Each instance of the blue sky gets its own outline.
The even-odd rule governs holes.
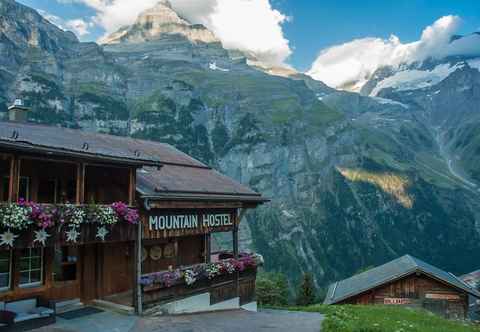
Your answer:
[[[480,30],[480,0],[344,0],[340,1],[322,0],[276,0],[273,5],[277,7],[284,13],[293,17],[293,21],[284,25],[285,35],[291,42],[295,50],[290,62],[299,69],[307,69],[311,64],[320,50],[330,46],[346,42],[356,38],[368,37],[375,37],[388,38],[391,33],[398,36],[402,42],[410,42],[419,39],[423,29],[439,18],[446,15],[458,15],[464,20],[459,33],[465,34]]]
[[[447,15],[459,15],[462,19],[462,23],[458,32],[464,34],[480,30],[480,1],[474,0],[380,0],[344,0],[340,1],[328,0],[271,0],[271,5],[285,15],[293,19],[282,24],[283,36],[289,41],[292,55],[285,61],[300,70],[308,70],[321,50],[331,46],[344,43],[356,38],[371,37],[387,38],[392,34],[398,36],[403,43],[411,42],[419,39],[423,29],[441,17]],[[33,8],[42,10],[58,17],[62,22],[80,18],[88,22],[97,12],[80,2],[88,0],[25,0],[19,1]],[[95,40],[104,34],[105,29],[90,22],[88,29],[89,33],[81,36],[81,40]],[[200,0],[186,0],[190,1],[202,1]]]

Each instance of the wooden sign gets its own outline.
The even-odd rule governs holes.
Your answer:
[[[237,221],[235,209],[208,209],[204,210],[190,209],[173,210],[155,209],[148,212],[143,218],[143,239],[153,239],[204,234],[215,232],[225,232],[233,230]]]
[[[428,299],[445,300],[460,300],[460,296],[455,294],[444,294],[432,293],[428,293],[424,296]]]
[[[200,215],[194,214],[166,215],[149,215],[149,229],[157,231],[168,230],[191,229],[198,228],[201,222],[200,226],[206,228],[210,228],[228,226],[233,226],[233,221],[230,214],[227,213],[223,214],[204,214]]]
[[[387,305],[404,305],[412,303],[410,302],[412,301],[408,298],[384,298],[384,304]]]

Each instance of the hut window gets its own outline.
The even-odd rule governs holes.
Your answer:
[[[7,290],[10,288],[11,276],[11,251],[1,251],[0,254],[0,290]]]
[[[38,191],[38,202],[41,203],[55,203],[57,200],[57,180],[55,179],[40,179]]]
[[[19,190],[18,197],[21,198],[22,198],[28,201],[30,200],[30,179],[29,177],[25,177],[21,176],[19,182]]]
[[[55,253],[54,280],[59,282],[64,281],[69,281],[77,279],[77,267],[78,251],[77,247],[72,247],[64,246],[66,247],[56,248]]]
[[[43,248],[27,248],[22,250],[20,260],[20,287],[28,287],[37,286],[42,283],[43,269]]]
[[[19,182],[19,188],[18,197],[27,200],[27,201],[31,199],[30,194],[30,178],[25,176],[21,176]],[[2,189],[2,201],[8,201],[9,185],[10,177],[8,176],[4,176],[3,178]]]

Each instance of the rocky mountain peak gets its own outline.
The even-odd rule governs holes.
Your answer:
[[[132,42],[136,43],[157,40],[170,35],[177,35],[186,38],[192,42],[199,42],[210,43],[219,41],[212,32],[202,25],[198,24],[192,24],[180,16],[173,8],[169,0],[161,0],[155,6],[140,13],[133,25],[124,27],[104,39],[101,44],[115,44],[125,42]]]
[[[191,24],[180,17],[174,10],[171,4],[168,0],[163,0],[158,2],[155,6],[142,12],[138,17],[136,23],[142,23],[146,25],[151,24],[151,26],[162,26],[170,24],[189,25]]]

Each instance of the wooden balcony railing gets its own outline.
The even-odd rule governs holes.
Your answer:
[[[58,244],[76,244],[92,242],[117,241],[127,241],[135,239],[135,224],[139,221],[138,211],[121,202],[114,203],[110,205],[84,205],[62,204],[41,204],[21,201],[17,203],[6,203],[0,205],[0,247],[25,247],[48,246]]]

